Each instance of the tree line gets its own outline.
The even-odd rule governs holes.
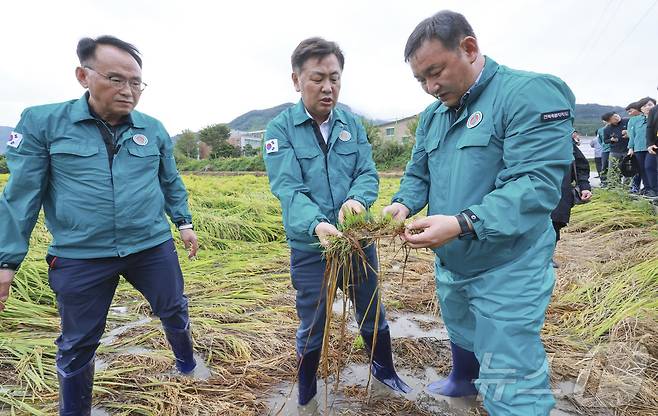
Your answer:
[[[226,124],[214,124],[204,128],[197,133],[185,129],[179,137],[175,146],[178,166],[180,171],[261,171],[265,169],[260,148],[252,148],[248,145],[242,150],[228,142],[230,135],[230,127]],[[408,124],[407,139],[401,142],[383,139],[379,128],[370,121],[364,118],[362,120],[366,135],[373,148],[373,158],[379,170],[402,170],[409,159],[414,142],[415,132],[418,122],[417,117]]]

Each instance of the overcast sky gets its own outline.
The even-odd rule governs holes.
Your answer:
[[[658,77],[658,0],[542,0],[494,1],[336,0],[329,2],[304,0],[170,1],[120,0],[54,1],[2,1],[0,88],[0,125],[15,126],[24,107],[76,98],[84,92],[74,77],[76,43],[81,37],[111,34],[137,45],[144,58],[143,78],[149,84],[137,108],[161,120],[173,136],[186,128],[197,130],[212,123],[227,122],[245,112],[299,100],[290,80],[290,53],[302,39],[317,35],[338,42],[346,56],[340,101],[371,118],[390,119],[418,113],[434,99],[423,93],[402,56],[408,35],[419,21],[444,8],[462,12],[472,24],[482,51],[499,63],[515,68],[555,74],[565,80],[573,90],[579,103],[597,103],[623,106],[644,96],[656,96]]]

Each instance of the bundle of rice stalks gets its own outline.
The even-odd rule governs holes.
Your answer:
[[[378,250],[380,239],[394,239],[404,228],[404,223],[393,221],[389,216],[377,220],[365,213],[359,215],[347,214],[339,229],[342,235],[333,239],[324,252],[326,267],[323,279],[322,292],[325,297],[325,322],[320,363],[320,372],[325,375],[325,383],[330,372],[330,360],[335,371],[335,388],[336,392],[340,381],[340,371],[344,363],[349,361],[355,346],[347,329],[350,312],[348,308],[351,299],[355,298],[355,287],[370,276],[377,279],[376,289],[370,299],[365,300],[367,305],[363,319],[374,311],[374,336],[368,352],[370,365],[372,365],[372,359],[377,340],[377,329],[380,321],[382,281],[384,277],[379,267],[379,260],[375,266],[368,260],[364,248],[374,244]],[[342,290],[342,310],[339,315],[336,353],[330,354],[331,335],[334,325],[333,311],[338,287]],[[357,322],[359,332],[365,322]],[[369,373],[366,389],[371,382]],[[357,341],[356,346],[363,343]],[[348,357],[343,357],[346,351]],[[353,310],[356,306],[352,302]]]

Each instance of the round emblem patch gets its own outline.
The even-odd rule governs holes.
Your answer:
[[[471,115],[468,119],[466,125],[468,129],[476,127],[482,120],[483,116],[483,115],[480,111],[477,111]]]
[[[132,139],[137,145],[144,146],[148,143],[148,140],[146,136],[141,134],[135,134]]]
[[[345,130],[342,130],[339,134],[339,136],[338,136],[341,141],[349,141],[351,138],[351,133]]]

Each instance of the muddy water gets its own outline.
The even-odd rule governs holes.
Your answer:
[[[433,368],[427,368],[421,373],[403,368],[398,368],[398,373],[413,390],[408,394],[395,393],[371,380],[369,393],[371,398],[375,400],[391,397],[408,400],[416,403],[419,408],[437,415],[457,415],[466,414],[466,410],[476,405],[475,399],[453,399],[430,395],[424,391],[424,387],[431,382],[441,378]],[[368,364],[358,364],[352,363],[341,371],[338,390],[335,391],[335,377],[331,376],[326,380],[319,380],[317,400],[322,415],[338,415],[347,410],[357,409],[361,401],[346,396],[344,392],[352,386],[367,386],[370,372]],[[387,317],[392,339],[404,338],[411,339],[431,338],[439,340],[448,340],[447,332],[440,319],[432,315],[406,312],[388,312]],[[292,383],[288,382],[276,386],[270,393],[267,399],[270,415],[297,415],[297,392]],[[337,316],[343,314],[343,299],[337,299],[331,308]],[[348,329],[354,333],[358,333],[358,327],[352,312],[348,324]],[[347,304],[348,309],[352,307],[351,303]]]
[[[468,415],[471,410],[481,404],[477,398],[451,398],[428,393],[424,387],[433,382],[446,376],[439,374],[435,368],[428,367],[421,371],[416,371],[404,368],[398,368],[398,373],[413,390],[407,394],[392,393],[387,389],[370,381],[369,396],[376,401],[388,397],[412,401],[420,411],[439,416],[457,416]],[[331,376],[326,380],[319,380],[317,399],[321,415],[330,416],[339,415],[349,410],[353,412],[361,407],[364,411],[368,407],[363,399],[348,397],[347,392],[352,390],[354,386],[365,387],[368,383],[369,368],[367,364],[357,364],[353,363],[342,370],[337,391],[335,377]],[[426,314],[403,312],[388,312],[387,318],[393,339],[421,339],[426,338],[447,341],[448,337],[444,324],[438,317]],[[277,415],[286,416],[298,414],[296,386],[289,382],[278,385],[270,391],[266,399],[269,410],[268,415]],[[567,399],[572,389],[571,383],[561,383],[555,391],[557,405],[550,416],[573,416],[581,414]],[[338,299],[332,307],[334,313],[341,316],[343,309],[342,299]],[[358,327],[352,316],[348,324],[349,331],[358,332]],[[381,405],[374,403],[371,412]],[[404,361],[397,358],[398,363]]]
[[[424,387],[431,382],[441,378],[433,368],[427,368],[424,374],[413,373],[405,369],[398,369],[398,374],[413,390],[406,394],[392,392],[385,387],[378,385],[371,378],[369,392],[371,399],[377,401],[389,398],[402,398],[416,403],[419,408],[434,415],[458,416],[467,414],[469,409],[477,405],[476,398],[456,399],[432,395],[424,391]],[[335,377],[329,377],[326,385],[324,380],[319,380],[317,398],[321,414],[327,416],[339,415],[348,410],[353,411],[361,406],[365,409],[368,405],[356,399],[350,399],[343,393],[352,386],[366,386],[368,382],[369,366],[365,364],[352,364],[344,369],[340,376],[339,391],[335,391]],[[276,387],[267,401],[270,410],[268,414],[284,416],[297,415],[297,397],[296,390],[291,383],[283,383]],[[325,389],[328,384],[329,388]]]
[[[153,320],[149,317],[144,316],[140,319],[117,327],[108,332],[99,342],[103,345],[109,345],[113,343],[116,339],[119,336],[131,329],[140,326],[145,325]]]
[[[387,312],[387,319],[392,339],[401,338],[417,339],[422,338],[434,338],[440,340],[449,340],[448,335],[444,325],[440,318],[427,314],[404,312]],[[354,333],[358,333],[358,326],[355,319],[351,302],[348,302],[347,308],[351,311],[347,329]],[[343,312],[343,299],[341,298],[335,301],[332,307],[334,314],[341,316]]]
[[[436,395],[428,392],[424,389],[430,382],[443,378],[432,368],[426,368],[424,373],[413,372],[399,367],[398,373],[413,390],[407,394],[390,393],[386,388],[375,387],[371,378],[370,397],[375,401],[393,397],[403,398],[415,403],[419,410],[437,416],[465,416],[471,414],[470,410],[481,404],[480,399],[475,397],[463,398],[453,398]],[[360,408],[365,409],[369,407],[363,400],[346,397],[345,391],[351,386],[365,386],[368,382],[369,367],[365,364],[352,364],[344,369],[341,374],[338,391],[335,391],[335,377],[329,377],[326,384],[322,379],[318,381],[318,391],[317,398],[321,415],[328,416],[336,416],[348,410],[354,411]],[[282,383],[274,388],[266,400],[269,410],[268,416],[289,416],[298,414],[296,386],[291,383]],[[550,416],[574,416],[582,414],[567,400],[571,383],[562,383],[556,392],[556,407],[551,411]]]

